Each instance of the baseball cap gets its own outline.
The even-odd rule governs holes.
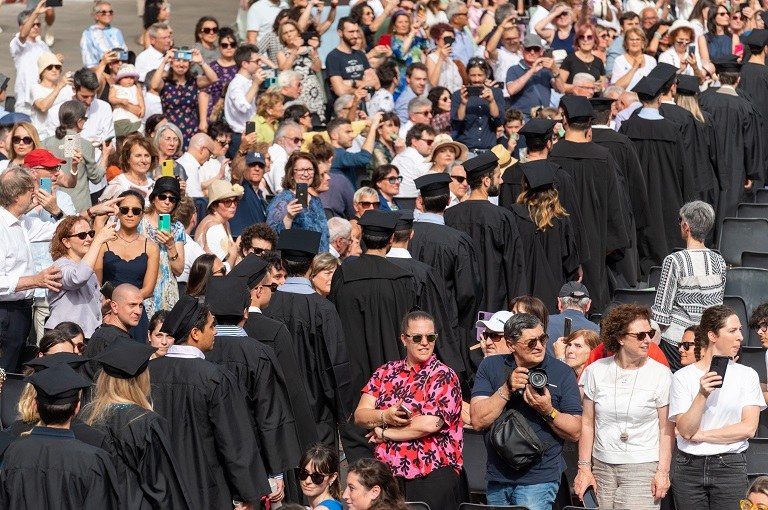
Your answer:
[[[482,320],[478,320],[476,323],[476,327],[483,327],[487,330],[499,333],[503,333],[505,324],[508,319],[514,315],[514,313],[510,311],[499,311],[494,313],[490,319]]]
[[[570,297],[579,299],[585,297],[589,298],[589,293],[586,286],[576,281],[571,281],[562,286],[558,295],[558,297]]]

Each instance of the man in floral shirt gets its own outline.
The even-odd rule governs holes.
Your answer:
[[[406,351],[406,359],[389,362],[378,368],[362,391],[360,402],[355,413],[355,424],[371,430],[368,436],[375,445],[375,457],[386,463],[403,486],[405,499],[409,501],[425,501],[432,509],[457,510],[460,501],[459,484],[459,473],[462,467],[463,431],[461,417],[461,392],[458,377],[450,368],[437,360],[433,350],[437,339],[433,318],[425,312],[415,311],[407,314],[401,324],[401,339]]]

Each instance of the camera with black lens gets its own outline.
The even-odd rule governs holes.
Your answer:
[[[548,378],[547,374],[545,370],[540,368],[536,368],[530,370],[528,374],[528,382],[538,393],[543,394],[545,389],[548,384]]]

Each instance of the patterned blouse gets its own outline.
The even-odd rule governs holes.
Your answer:
[[[328,252],[329,248],[329,232],[327,224],[327,220],[321,200],[317,196],[310,195],[309,200],[308,207],[297,214],[292,223],[292,228],[316,231],[321,233],[321,239],[319,248],[319,252]],[[284,190],[274,197],[268,206],[267,213],[267,224],[279,235],[285,228],[283,220],[287,213],[287,207],[288,203],[295,199],[296,195],[291,190]]]
[[[427,361],[412,368],[408,367],[405,360],[392,361],[378,368],[362,391],[376,398],[376,409],[385,409],[401,401],[412,410],[414,415],[439,416],[445,423],[439,432],[418,439],[407,441],[385,441],[375,446],[375,457],[390,466],[394,475],[408,479],[421,478],[442,467],[450,466],[459,474],[462,464],[463,433],[461,415],[461,393],[458,377],[450,368],[437,360],[433,354]]]

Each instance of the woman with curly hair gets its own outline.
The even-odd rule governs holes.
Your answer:
[[[257,103],[257,112],[253,119],[256,127],[256,142],[261,142],[271,144],[274,139],[278,124],[284,113],[284,105],[282,95],[277,92],[268,91],[258,95]]]

